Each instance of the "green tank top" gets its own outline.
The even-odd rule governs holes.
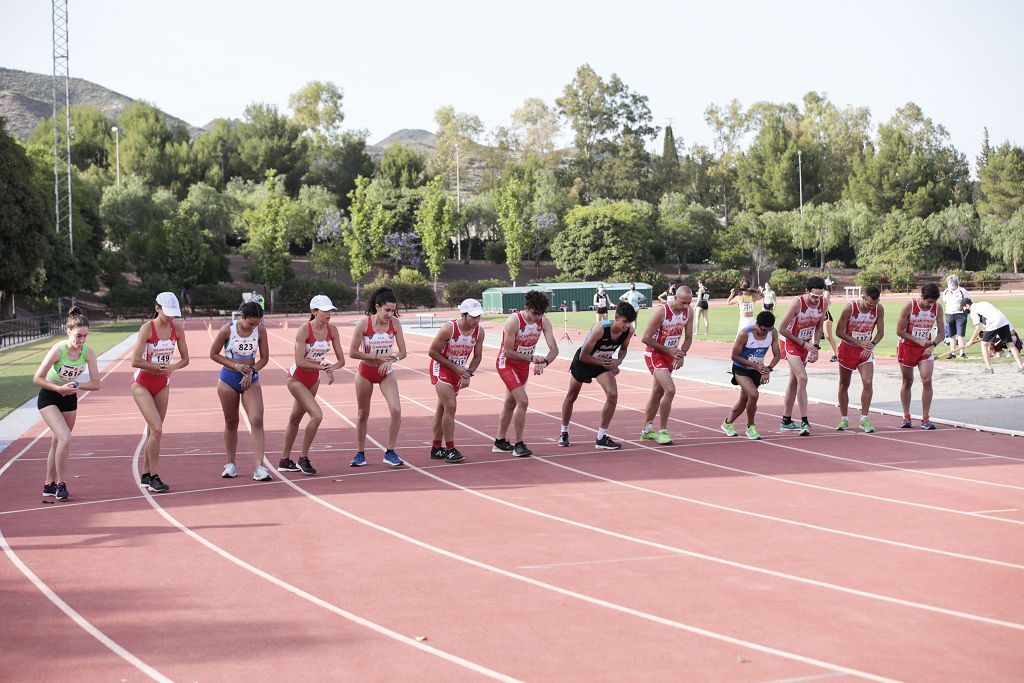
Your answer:
[[[73,361],[69,358],[67,350],[67,343],[62,343],[60,349],[60,357],[56,364],[52,366],[47,374],[47,379],[58,383],[65,384],[75,381],[85,372],[88,355],[88,349],[87,345],[83,345],[80,356],[77,360]]]

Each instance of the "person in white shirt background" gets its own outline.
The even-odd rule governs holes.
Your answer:
[[[969,315],[971,320],[975,327],[973,335],[968,345],[976,343],[980,336],[982,347],[982,356],[986,367],[984,371],[987,374],[994,374],[991,359],[993,353],[992,344],[997,339],[1001,339],[1012,355],[1016,363],[1018,372],[1024,373],[1024,366],[1020,354],[1013,341],[1012,326],[1004,314],[991,303],[980,301],[974,304],[970,298],[965,298],[962,303],[962,310]]]
[[[638,291],[637,292],[635,283],[631,283],[630,290],[627,291],[619,297],[619,301],[627,301],[636,311],[640,311],[640,302],[646,299],[646,297]]]
[[[964,339],[966,335],[966,326],[968,315],[963,309],[964,300],[970,300],[970,295],[968,291],[961,287],[958,276],[954,274],[947,277],[947,288],[942,292],[943,302],[943,307],[946,312],[945,319],[945,335],[950,345],[950,353],[944,358],[949,359],[956,357],[966,358]]]

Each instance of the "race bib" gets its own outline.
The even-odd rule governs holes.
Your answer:
[[[449,361],[456,365],[460,367],[466,367],[468,360],[468,358],[463,356],[458,356],[456,357],[450,357]]]
[[[913,328],[911,333],[913,337],[920,339],[928,339],[931,335],[931,328]]]
[[[591,355],[595,358],[603,361],[607,361],[612,359],[614,352],[613,350],[595,350]]]
[[[238,355],[249,356],[253,355],[257,344],[253,341],[245,339],[235,341],[233,352]]]
[[[743,313],[753,313],[754,307],[753,302],[742,301],[739,306],[739,310]]]
[[[152,362],[158,365],[165,365],[170,364],[173,358],[173,352],[155,352],[152,359]]]
[[[674,336],[669,336],[665,339],[664,344],[666,347],[675,348],[678,344],[680,340],[680,335],[672,335]]]
[[[870,341],[871,337],[871,333],[854,332],[851,336],[856,340],[861,341]]]
[[[814,328],[801,328],[798,333],[798,337],[802,340],[810,340],[813,336]]]
[[[70,382],[76,380],[84,371],[84,366],[62,366],[58,373],[59,377],[66,382]]]
[[[532,346],[519,346],[515,349],[517,353],[525,355],[530,355],[534,353],[535,345]]]

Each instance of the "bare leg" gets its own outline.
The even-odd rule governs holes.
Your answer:
[[[53,435],[49,454],[47,460],[47,479],[43,484],[48,484],[52,481],[60,483],[65,480],[72,429],[76,418],[76,412],[62,413],[56,405],[48,405],[39,412]]]
[[[839,410],[841,417],[847,417],[848,413],[849,395],[849,390],[852,379],[852,371],[844,367],[840,366],[839,371],[838,398]],[[863,371],[861,375],[863,378]]]
[[[401,400],[396,376],[392,373],[380,382],[379,386],[387,404],[390,414],[390,418],[386,448],[388,450],[393,450],[396,444],[398,434],[400,430],[402,417],[401,410]],[[454,411],[452,417],[454,420]]]
[[[992,349],[991,345],[987,342],[982,342],[981,347],[983,360],[987,369],[992,370],[991,356],[992,358]]]
[[[504,401],[499,416],[497,436],[497,440],[503,440],[507,439],[507,432],[517,402],[510,392],[506,390]]]
[[[858,369],[862,381],[861,404],[861,415],[866,417],[869,413],[873,395],[873,379],[874,363],[867,362],[860,365]]]
[[[605,392],[606,396],[606,400],[602,410],[601,423],[600,427],[607,430],[614,415],[617,405],[618,394],[616,376],[611,372],[605,372],[597,377],[596,381],[601,385]],[[569,424],[566,420],[563,424]]]
[[[646,425],[653,422],[656,415],[663,396],[663,389],[661,385],[658,381],[656,375],[653,377],[651,393],[645,408],[645,418],[644,427],[646,430]]]
[[[807,393],[806,389],[807,377],[804,361],[799,357],[793,354],[788,354],[786,359],[790,367],[790,377],[784,400],[784,414],[792,416],[793,405],[795,401],[802,417],[807,415]]]
[[[303,434],[301,457],[308,457],[309,451],[323,418],[323,413],[316,399],[316,394],[319,387],[319,382],[315,383],[311,389],[307,389],[299,380],[289,379],[287,386],[295,401],[290,418],[289,428],[293,427],[291,421],[294,419],[294,428],[297,429],[302,414],[305,413],[309,418]],[[291,444],[287,444],[288,448],[287,454],[282,457],[290,457]],[[365,423],[363,433],[365,437]],[[294,441],[294,432],[292,437]]]
[[[142,414],[147,424],[147,437],[144,450],[144,471],[153,474],[158,474],[159,457],[163,424],[167,409],[170,388],[166,387],[155,396],[151,395],[148,389],[134,382],[131,387],[132,395]]]
[[[932,377],[934,366],[934,361],[923,361],[918,364],[918,369],[920,374],[922,385],[922,415],[926,417],[930,416],[930,407],[933,395]]]
[[[654,372],[654,377],[661,391],[661,398],[659,406],[660,429],[667,430],[670,413],[676,390],[672,376],[671,371],[659,369]]]
[[[291,452],[297,435],[301,420],[305,413],[302,403],[296,398],[291,409],[284,433],[284,439],[281,459],[291,459]],[[297,380],[289,378],[286,385],[290,393],[295,397],[297,389],[293,390],[293,383],[300,386],[302,390],[309,391]]]
[[[438,399],[438,408],[435,414],[434,421],[438,426],[434,440],[440,440],[443,435],[444,442],[454,442],[454,437],[457,401],[454,388],[449,384],[439,381],[435,386]]]
[[[746,410],[748,399],[747,392],[743,390],[741,384],[741,390],[738,399],[731,409],[727,422],[732,423]]]
[[[239,394],[233,389],[218,379],[217,392],[222,408],[225,423],[224,430],[224,438],[226,453],[227,463],[235,463],[238,437],[237,433],[239,421]]]
[[[357,403],[357,421],[356,444],[358,452],[364,452],[368,421],[370,410],[370,402],[373,390],[373,384],[357,373],[354,381]]]
[[[900,365],[901,379],[900,398],[904,415],[910,415],[910,406],[912,386],[914,381],[913,368]]]
[[[570,381],[566,396],[563,402],[561,412],[562,425],[569,425],[572,417],[574,404],[578,397],[583,385],[576,379],[570,375]]]
[[[525,386],[522,386],[515,389],[510,395],[515,403],[515,408],[513,414],[513,428],[515,435],[516,442],[523,441],[523,437],[529,401]]]
[[[251,431],[253,449],[254,469],[259,467],[263,463],[265,446],[264,425],[264,407],[261,387],[258,382],[241,394],[241,402],[245,410]],[[308,455],[308,447],[304,450],[304,455]]]

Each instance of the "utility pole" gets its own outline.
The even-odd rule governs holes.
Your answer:
[[[67,0],[52,0],[52,57],[53,61],[52,84],[52,103],[54,134],[54,160],[56,232],[67,229],[70,251],[74,249],[73,238],[71,168],[71,152],[70,145],[73,135],[70,118],[68,13]],[[58,118],[59,104],[63,106],[65,115],[62,126]]]
[[[462,261],[461,248],[461,203],[460,180],[460,146],[457,141],[455,146],[456,156],[456,201],[457,225],[457,260]]]

